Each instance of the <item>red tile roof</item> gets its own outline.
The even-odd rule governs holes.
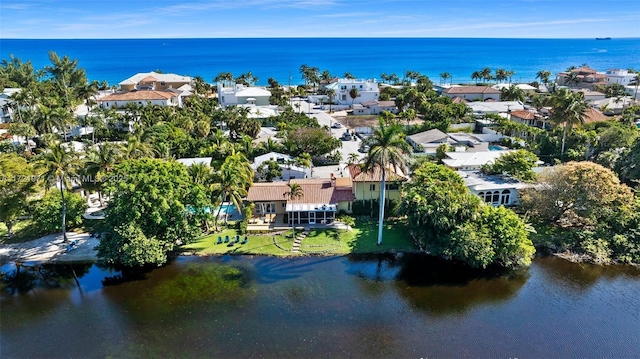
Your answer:
[[[351,201],[355,198],[350,187],[333,187],[330,179],[292,179],[289,183],[298,183],[302,187],[303,197],[291,199],[287,196],[290,189],[286,181],[267,183],[254,183],[252,187],[248,190],[247,200],[251,202],[280,201],[285,201],[292,204],[315,204],[320,203],[333,204],[344,201]]]
[[[589,108],[586,113],[585,119],[585,123],[599,122],[609,120],[610,118],[598,110],[593,108]]]
[[[141,91],[135,91],[120,93],[111,94],[99,99],[98,102],[117,101],[142,101],[161,100],[165,100],[177,97],[177,94],[167,91],[154,91],[150,90],[148,91],[145,90]]]
[[[535,118],[535,113],[534,111],[524,110],[516,110],[510,112],[511,116],[513,116],[526,120],[531,120]]]

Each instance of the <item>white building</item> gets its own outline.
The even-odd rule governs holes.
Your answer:
[[[487,175],[481,173],[477,171],[456,171],[461,176],[472,193],[478,196],[484,201],[493,206],[498,206],[502,205],[507,206],[515,205],[519,204],[519,191],[528,186],[528,185],[510,177]]]
[[[374,79],[338,79],[337,82],[334,82],[326,86],[326,90],[332,89],[335,93],[334,99],[336,103],[340,105],[363,104],[362,103],[378,100],[379,94],[378,82]],[[352,89],[356,89],[358,93],[357,97],[353,100],[349,94]]]
[[[624,86],[628,86],[634,79],[638,74],[633,73],[629,73],[629,71],[624,69],[610,69],[605,72],[605,78],[606,84],[620,84]]]
[[[192,77],[184,76],[173,74],[162,74],[154,72],[149,72],[147,73],[139,73],[119,83],[120,89],[122,91],[147,90],[160,90],[177,89],[185,85],[190,85],[192,82]]]
[[[509,150],[507,151],[491,151],[469,152],[447,152],[446,154],[447,158],[442,159],[443,164],[455,170],[479,170],[483,165],[494,163],[495,159],[505,154],[513,151]]]
[[[219,82],[217,85],[219,102],[222,107],[225,107],[235,105],[243,105],[248,104],[258,106],[266,106],[270,105],[269,100],[271,96],[271,92],[263,88],[257,87],[247,87],[242,84],[236,84],[232,87],[225,87],[223,83]]]
[[[482,115],[488,113],[507,113],[511,111],[515,111],[524,110],[525,108],[523,103],[518,101],[477,101],[465,103],[467,107],[469,107],[474,115]]]
[[[209,166],[211,165],[212,157],[201,157],[197,158],[182,158],[175,160],[178,162],[183,164],[188,167],[189,167],[196,164],[198,165],[202,165],[203,164]]]
[[[12,118],[13,110],[11,106],[12,101],[10,97],[22,90],[19,88],[5,88],[0,95],[0,123],[6,123],[11,122]]]
[[[263,162],[271,160],[277,162],[282,170],[282,176],[276,179],[288,181],[289,179],[311,178],[311,169],[308,167],[302,167],[294,164],[295,159],[288,155],[275,152],[272,152],[255,157],[252,167],[256,172]]]

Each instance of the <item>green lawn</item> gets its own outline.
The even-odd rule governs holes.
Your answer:
[[[0,223],[0,243],[7,244],[19,243],[29,241],[40,237],[45,234],[35,226],[31,220],[22,220],[16,222],[13,227],[14,238],[9,239],[6,237],[8,232],[5,223]]]
[[[417,250],[408,234],[408,230],[403,222],[386,222],[383,232],[383,246],[377,246],[377,221],[357,221],[355,226],[351,231],[330,229],[312,229],[309,234],[301,243],[299,254],[291,251],[293,242],[290,230],[280,234],[275,235],[276,241],[281,248],[277,247],[273,242],[274,235],[256,235],[248,234],[248,244],[236,244],[230,247],[225,243],[217,244],[217,239],[220,235],[223,239],[228,235],[231,239],[237,234],[235,229],[227,229],[219,233],[201,237],[195,242],[181,247],[186,251],[193,251],[199,254],[248,254],[281,256],[304,255],[311,253],[334,254],[339,255],[353,253],[413,252]],[[299,235],[300,231],[295,234]]]

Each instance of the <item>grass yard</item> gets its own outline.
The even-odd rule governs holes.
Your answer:
[[[0,243],[5,244],[10,244],[26,242],[32,240],[36,239],[45,234],[37,228],[31,220],[21,220],[14,223],[13,229],[14,237],[10,239],[7,237],[8,231],[6,226],[4,222],[0,223]]]
[[[218,236],[224,239],[227,235],[231,238],[235,237],[237,233],[235,229],[227,229],[217,234],[206,235],[200,238],[195,242],[181,247],[186,251],[193,251],[199,254],[207,255],[226,254],[248,254],[281,256],[304,255],[311,253],[340,255],[354,253],[413,252],[417,250],[404,223],[391,221],[385,224],[383,232],[383,245],[377,247],[377,221],[356,221],[356,225],[351,231],[331,229],[311,229],[308,236],[300,243],[300,253],[292,253],[293,240],[291,236],[291,230],[275,235],[279,247],[273,244],[273,234],[259,235],[248,234],[248,243],[229,246],[225,243],[217,244]],[[301,232],[297,230],[296,237]]]

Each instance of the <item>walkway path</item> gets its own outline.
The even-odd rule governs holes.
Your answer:
[[[309,233],[309,232],[306,228],[299,236],[295,238],[293,244],[292,248],[292,252],[296,253],[299,252],[299,248],[302,241]]]
[[[62,233],[45,236],[31,241],[13,244],[0,244],[0,264],[4,264],[12,261],[35,262],[63,262],[86,261],[93,261],[97,260],[96,251],[93,249],[99,244],[99,239],[92,237],[87,233],[67,233],[68,242],[63,242]],[[71,241],[78,241],[72,250],[68,250]]]

